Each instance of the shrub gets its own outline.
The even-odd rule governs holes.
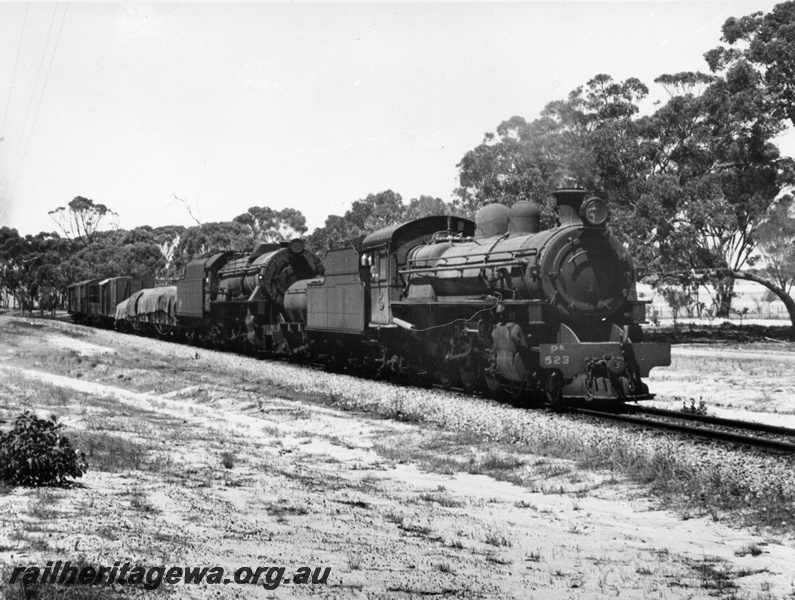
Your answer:
[[[16,486],[63,486],[68,484],[67,478],[81,477],[88,468],[84,454],[75,450],[67,438],[60,433],[64,426],[58,423],[55,416],[43,420],[27,410],[16,418],[13,429],[7,433],[0,435],[0,479]]]
[[[234,466],[234,455],[230,452],[224,451],[221,456],[223,466],[227,469],[232,469]]]
[[[702,398],[697,406],[695,400],[691,399],[689,407],[684,400],[680,412],[697,415],[706,415],[708,411],[707,406]]]

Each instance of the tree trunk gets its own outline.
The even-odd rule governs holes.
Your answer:
[[[734,271],[731,277],[752,281],[761,284],[775,294],[784,304],[788,312],[791,322],[793,330],[795,330],[795,300],[782,289],[777,286],[773,283],[753,273],[748,272]]]
[[[721,318],[730,318],[732,302],[734,295],[734,279],[731,277],[727,277],[718,281],[715,286],[716,294],[716,304],[717,306],[716,317]]]

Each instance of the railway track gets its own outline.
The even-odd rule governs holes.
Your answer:
[[[740,420],[722,418],[713,416],[654,408],[638,405],[624,404],[602,409],[575,405],[571,409],[572,413],[628,424],[627,425],[667,431],[674,431],[691,436],[777,451],[784,453],[795,454],[795,429],[766,424]],[[433,387],[439,391],[447,391],[466,394],[465,390],[455,387],[445,389],[440,385],[434,383]],[[756,432],[764,435],[748,435],[748,432]],[[687,423],[698,423],[698,427]]]
[[[637,405],[624,404],[619,406],[603,409],[574,406],[571,411],[577,414],[624,423],[631,426],[679,432],[691,436],[777,451],[795,455],[795,429],[771,425],[678,411],[673,411]],[[438,390],[469,395],[467,391],[456,386],[444,387],[439,384],[433,384],[428,386]],[[327,369],[327,366],[304,363],[307,368]],[[764,436],[749,435],[740,431],[764,434]],[[71,318],[62,321],[71,323]],[[683,423],[698,423],[698,426]]]
[[[590,409],[577,407],[573,409],[575,413],[616,421],[633,426],[678,432],[697,437],[795,454],[795,429],[753,422],[639,406],[625,405],[626,412],[616,412],[609,410]],[[751,431],[761,435],[749,435]]]

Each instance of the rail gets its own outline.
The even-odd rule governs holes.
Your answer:
[[[574,413],[616,421],[647,428],[674,431],[692,436],[747,445],[790,453],[795,453],[795,443],[778,439],[751,436],[722,429],[712,429],[659,420],[600,410],[580,408],[576,407]],[[795,430],[770,426],[774,431],[769,431],[761,428],[763,424],[712,417],[707,417],[704,423],[740,430],[751,430],[762,431],[795,438]],[[665,417],[675,418],[684,421],[694,421],[699,419],[691,419],[694,415],[669,411],[661,411]],[[720,422],[712,422],[713,419]]]

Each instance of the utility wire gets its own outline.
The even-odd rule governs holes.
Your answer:
[[[28,149],[35,127],[40,108],[44,97],[49,77],[56,53],[62,30],[69,4],[67,2],[64,9],[50,60],[45,76],[35,113],[33,118],[24,149],[13,185],[9,191],[9,195],[13,195],[19,176],[21,173]]]
[[[8,197],[7,194],[16,184],[16,179],[20,171],[20,167],[16,167],[19,151],[29,118],[44,63],[49,45],[57,11],[58,5],[56,4],[53,11],[47,36],[34,83],[33,88],[23,122],[20,135],[17,142],[11,163],[11,175],[6,183],[3,196]],[[10,186],[12,179],[14,182],[14,186]]]
[[[19,59],[21,49],[24,36],[24,31],[30,6],[29,2],[26,6],[21,32],[14,65],[8,99],[5,109],[2,124],[0,128],[0,136],[3,136],[5,132],[5,126],[8,112],[11,101]]]
[[[12,163],[12,168],[16,161],[21,143],[27,125],[34,99],[46,55],[46,51],[49,45],[52,29],[54,24],[57,7],[57,3],[53,11],[53,12],[44,47],[31,94],[23,122],[21,133],[18,139]]]

